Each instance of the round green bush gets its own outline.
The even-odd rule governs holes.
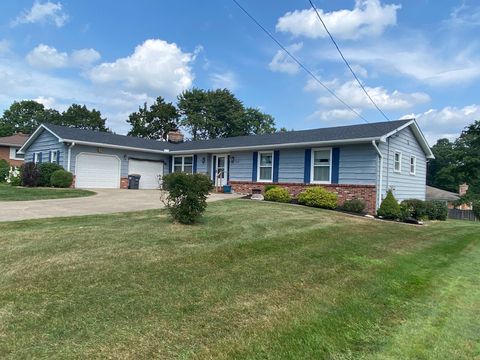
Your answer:
[[[59,170],[54,171],[51,176],[50,182],[51,186],[59,188],[67,188],[71,186],[73,182],[73,175],[69,172],[63,169],[59,169]]]
[[[336,209],[337,205],[338,198],[336,194],[329,191],[322,187],[312,187],[307,189],[303,192],[298,195],[298,202],[303,205],[314,207],[324,208],[329,209]]]
[[[363,201],[359,199],[354,199],[350,200],[346,200],[341,207],[341,210],[348,212],[355,213],[360,213],[358,214],[364,213],[364,211],[366,207],[366,203]]]
[[[46,187],[50,187],[51,185],[51,178],[52,174],[56,171],[64,168],[58,164],[54,163],[42,163],[37,166],[39,173],[38,186]]]
[[[9,163],[6,160],[2,159],[0,161],[0,183],[1,183],[5,182],[8,176],[10,167]]]
[[[395,220],[401,218],[402,212],[399,204],[395,198],[392,191],[389,189],[385,198],[382,202],[377,212],[377,215],[383,218]]]
[[[268,201],[280,202],[285,203],[289,203],[291,200],[291,196],[287,189],[280,187],[277,186],[266,191],[264,198]]]
[[[407,199],[403,201],[402,200],[401,205],[404,205],[408,212],[408,216],[417,220],[421,220],[426,218],[426,205],[424,201],[417,199]]]
[[[435,200],[425,201],[426,209],[426,214],[429,220],[439,220],[443,221],[447,220],[448,214],[448,207],[446,202],[444,201]]]
[[[277,185],[273,184],[269,184],[264,186],[264,191],[265,193],[272,189],[280,187]]]

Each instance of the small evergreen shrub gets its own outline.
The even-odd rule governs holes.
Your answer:
[[[269,184],[264,186],[264,191],[265,193],[272,189],[280,187],[277,185],[273,184]]]
[[[42,163],[37,166],[38,170],[40,174],[39,177],[38,186],[49,187],[51,186],[51,178],[52,174],[56,171],[64,168],[58,164],[54,163]]]
[[[480,218],[480,200],[474,200],[472,204],[473,208],[472,209],[475,215],[479,220]]]
[[[73,182],[73,175],[69,172],[63,169],[59,169],[59,170],[54,171],[51,176],[50,181],[51,186],[58,188],[67,188],[71,186]]]
[[[163,178],[163,188],[168,192],[162,200],[169,211],[174,220],[184,224],[191,224],[197,221],[205,210],[207,205],[206,200],[208,195],[212,188],[212,184],[208,176],[201,174],[170,173]]]
[[[426,205],[424,201],[417,199],[409,199],[402,201],[402,203],[401,204],[405,206],[409,213],[408,217],[410,217],[417,220],[421,220],[426,218]]]
[[[280,202],[285,203],[289,203],[291,200],[291,196],[288,190],[284,188],[280,187],[276,187],[270,188],[265,194],[264,198],[268,201]]]
[[[9,173],[10,167],[9,163],[6,160],[2,159],[0,161],[0,183],[6,182],[7,178]]]
[[[338,198],[336,194],[328,191],[322,187],[312,187],[307,189],[303,192],[298,195],[298,202],[303,205],[314,207],[324,208],[329,209],[336,209],[337,205]]]
[[[377,215],[383,218],[395,220],[400,218],[401,214],[401,209],[391,190],[389,190],[385,198],[382,202],[377,212]]]
[[[27,162],[22,165],[21,169],[21,173],[22,185],[25,186],[30,187],[34,187],[38,185],[40,174],[39,172],[36,164],[32,162]]]
[[[426,208],[426,214],[429,220],[439,220],[443,221],[447,220],[448,214],[448,207],[446,202],[437,200],[431,200],[425,202]]]
[[[346,200],[341,207],[341,210],[348,212],[355,213],[360,213],[358,214],[364,213],[364,211],[366,207],[366,203],[363,201],[359,199],[354,199],[350,200]]]

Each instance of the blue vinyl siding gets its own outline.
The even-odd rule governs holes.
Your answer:
[[[210,175],[211,172],[210,169],[211,156],[208,154],[198,154],[196,155],[197,159],[196,172],[201,174]]]
[[[241,152],[231,152],[230,156],[234,158],[230,165],[230,181],[252,181],[253,156],[253,153],[250,151],[243,151]]]
[[[160,154],[149,153],[137,151],[132,151],[119,149],[105,148],[100,148],[88,146],[81,145],[77,145],[72,148],[71,153],[71,172],[75,175],[76,161],[76,156],[81,153],[96,153],[108,155],[115,155],[120,159],[121,163],[121,177],[124,177],[128,176],[128,164],[129,158],[143,159],[150,160],[164,160],[164,175],[169,174],[169,156]],[[101,152],[96,152],[98,148]]]
[[[44,163],[49,161],[49,151],[55,151],[59,152],[59,163],[66,169],[66,146],[62,143],[59,142],[58,138],[47,131],[43,130],[42,132],[28,148],[25,153],[25,162],[33,162],[33,157],[35,152],[42,152],[42,162]]]
[[[339,152],[339,174],[338,183],[341,184],[376,185],[377,173],[377,160],[378,156],[372,144],[360,144],[354,145],[341,146]]]
[[[291,149],[281,149],[279,155],[280,160],[279,163],[279,168],[278,181],[288,183],[302,183],[304,178],[303,176],[304,168],[304,148],[293,148]]]
[[[400,201],[410,198],[415,198],[425,200],[426,182],[426,157],[415,136],[410,128],[405,128],[387,139],[387,143],[381,143],[379,147],[384,156],[384,161],[382,195],[383,196],[387,190],[391,188],[397,200]],[[402,152],[402,160],[401,173],[394,172],[394,156],[396,150]],[[416,175],[410,175],[410,158],[412,155],[416,157]]]

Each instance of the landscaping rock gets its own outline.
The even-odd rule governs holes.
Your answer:
[[[264,200],[264,196],[261,194],[252,194],[251,197],[252,201],[253,200],[263,201]]]

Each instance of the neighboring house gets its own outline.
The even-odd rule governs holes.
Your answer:
[[[157,175],[164,175],[171,172],[204,173],[219,185],[230,184],[235,191],[249,193],[254,189],[263,189],[264,185],[274,183],[288,188],[293,195],[312,185],[321,185],[339,195],[340,203],[347,199],[356,198],[364,199],[371,214],[378,207],[387,190],[391,188],[399,201],[408,198],[425,199],[426,164],[428,158],[434,158],[431,149],[414,119],[269,134],[173,143],[44,124],[39,127],[21,149],[26,161],[42,162],[49,161],[56,162],[75,175],[75,186],[81,188],[127,188],[129,174],[141,174],[140,188],[158,188]]]
[[[463,204],[455,205],[456,201],[460,199],[460,197],[466,194],[468,190],[469,186],[465,183],[459,185],[459,192],[457,193],[447,191],[437,188],[429,186],[426,186],[426,200],[436,200],[446,202],[449,209],[453,209],[456,208],[462,210],[472,210],[472,204],[468,203]]]
[[[19,166],[23,164],[24,158],[23,154],[18,153],[20,149],[24,144],[28,138],[28,135],[20,133],[14,135],[6,137],[0,137],[0,159],[6,160],[10,165],[15,166]]]

